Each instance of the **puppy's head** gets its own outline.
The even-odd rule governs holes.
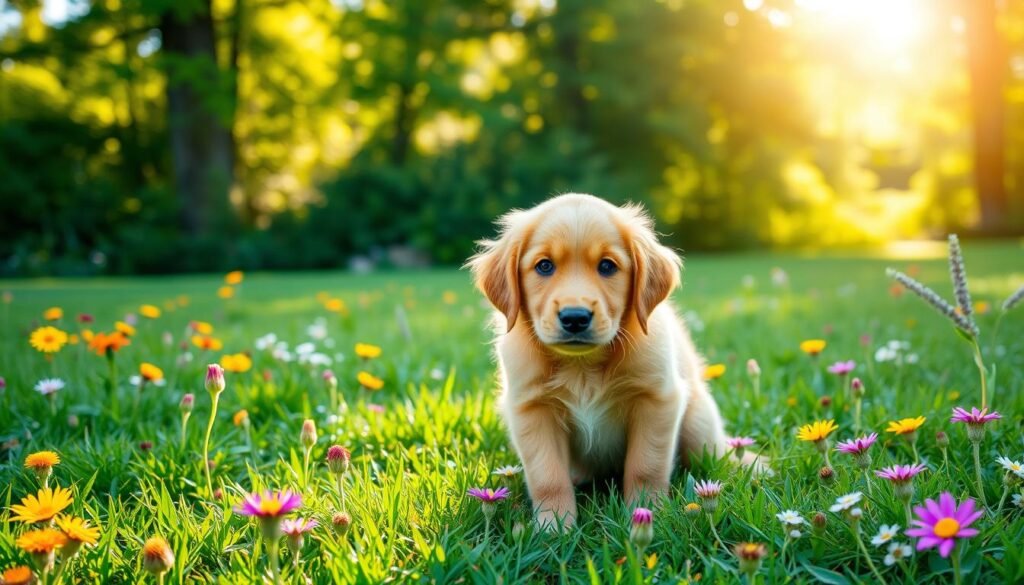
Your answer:
[[[668,296],[677,284],[681,261],[675,253],[658,243],[650,219],[639,206],[617,207],[593,196],[572,194],[556,197],[527,211],[514,211],[499,219],[501,231],[498,239],[481,241],[481,251],[468,261],[478,287],[506,318],[510,332],[524,312],[538,340],[561,355],[584,355],[613,342],[626,319],[634,318],[645,334],[650,312]]]

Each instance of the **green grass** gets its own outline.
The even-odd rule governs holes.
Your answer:
[[[917,446],[929,470],[918,478],[915,503],[949,490],[959,499],[976,495],[970,449],[964,429],[948,422],[951,406],[980,404],[977,374],[968,344],[917,298],[891,296],[883,267],[919,266],[921,278],[951,298],[945,262],[844,256],[746,255],[690,258],[676,305],[699,316],[694,338],[710,361],[727,364],[726,374],[711,385],[732,433],[753,436],[772,461],[776,476],[757,481],[723,461],[706,460],[675,474],[671,501],[655,513],[654,558],[638,562],[628,543],[630,513],[615,486],[581,490],[579,526],[563,536],[529,530],[530,506],[521,479],[512,483],[513,497],[498,506],[488,543],[482,542],[484,521],[478,503],[464,496],[468,487],[500,484],[489,471],[516,461],[494,407],[495,384],[485,321],[489,310],[470,286],[467,273],[452,270],[360,276],[330,273],[248,274],[235,300],[218,300],[219,276],[1,282],[14,301],[0,308],[0,375],[6,378],[0,421],[0,569],[30,561],[14,544],[26,527],[10,521],[6,508],[37,489],[36,478],[21,467],[25,455],[41,449],[56,449],[62,458],[53,480],[74,490],[72,512],[102,527],[101,541],[71,561],[63,582],[123,583],[144,581],[138,550],[147,537],[160,533],[172,543],[177,559],[167,583],[256,583],[265,576],[266,552],[255,523],[230,511],[243,493],[266,486],[299,489],[306,499],[301,513],[322,522],[302,550],[299,568],[313,582],[676,582],[700,574],[703,583],[729,583],[738,580],[734,555],[715,546],[705,517],[685,515],[695,479],[721,479],[726,487],[714,522],[726,545],[753,539],[770,550],[758,577],[761,582],[873,582],[873,578],[844,521],[827,511],[837,496],[864,488],[863,477],[842,454],[832,454],[837,480],[828,487],[817,478],[822,459],[812,446],[795,440],[796,427],[819,418],[837,418],[839,440],[854,437],[851,406],[824,365],[840,359],[855,359],[866,386],[864,425],[882,435],[874,450],[874,467],[912,460],[908,446],[883,432],[889,419],[925,415]],[[1021,459],[1023,311],[1007,315],[993,344],[998,305],[1024,278],[1020,244],[969,246],[965,251],[974,297],[992,303],[993,311],[979,318],[987,363],[997,368],[992,400],[1006,418],[991,427],[981,451],[990,512],[978,522],[982,534],[962,546],[966,583],[1010,582],[1024,579],[1024,522],[1018,509],[993,510],[1002,492],[1002,473],[993,459],[999,454]],[[186,294],[191,302],[152,321],[141,319],[134,342],[117,355],[120,385],[116,399],[106,390],[107,364],[81,345],[65,347],[51,364],[26,341],[47,306],[64,308],[63,328],[77,332],[76,314],[91,313],[98,332],[144,303],[162,304]],[[332,357],[346,406],[337,418],[327,416],[328,393],[317,367],[279,362],[253,346],[257,337],[273,332],[294,351],[315,319],[326,318]],[[221,501],[206,498],[200,450],[211,399],[202,387],[205,365],[227,352],[251,351],[256,365],[246,374],[230,374],[213,434],[214,482],[224,489]],[[903,566],[884,567],[884,549],[867,545],[887,583],[951,582],[950,564],[933,551],[918,553]],[[345,539],[331,533],[330,518],[340,505],[322,457],[333,442],[349,447],[354,457],[345,483],[354,527]],[[903,509],[889,486],[875,480],[861,527],[867,541],[882,523],[905,525]],[[823,509],[828,519],[825,535],[804,537],[785,547],[777,512],[795,508],[809,518]],[[192,361],[176,366],[189,320],[213,322],[225,351],[205,355],[191,346]],[[320,431],[312,477],[304,478],[299,434],[303,419],[314,418]],[[919,361],[903,366],[871,360],[874,350],[890,340],[907,340]],[[144,360],[162,367],[170,383],[137,393],[127,379]],[[56,416],[31,386],[54,373],[69,383],[58,395]],[[185,391],[197,396],[185,446],[180,445],[178,402]],[[343,299],[352,313],[346,319],[326,312],[315,298],[320,290]],[[755,400],[743,365],[755,357],[764,371],[760,400]],[[829,345],[817,363],[798,351],[801,339],[825,337]],[[385,389],[371,394],[354,383],[361,368],[385,379]],[[352,354],[356,341],[380,344],[383,356],[364,364]],[[230,417],[241,408],[250,413],[253,450]],[[933,436],[941,429],[951,436],[948,469]],[[775,265],[788,271],[790,287],[774,288],[769,275]],[[284,583],[297,583],[290,551],[283,549]],[[402,306],[412,338],[404,337],[395,309]],[[516,522],[528,528],[519,540],[512,535]]]

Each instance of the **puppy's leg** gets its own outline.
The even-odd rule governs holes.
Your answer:
[[[627,433],[627,449],[624,472],[624,498],[632,505],[640,504],[643,500],[652,501],[668,492],[670,478],[674,465],[678,433],[684,410],[684,405],[679,392],[673,390],[658,394],[644,395],[636,398],[632,405]],[[677,384],[685,383],[678,379]]]
[[[705,449],[711,454],[716,457],[724,456],[728,450],[724,425],[716,403],[702,383],[697,383],[690,395],[690,400],[684,416],[679,434],[679,446],[681,458],[684,465],[689,465],[690,456],[700,457]]]
[[[507,417],[513,442],[523,464],[526,482],[532,501],[538,525],[547,530],[555,530],[573,525],[577,514],[574,488],[570,474],[569,434],[557,419],[557,412],[548,404],[528,404],[513,408],[512,416]]]

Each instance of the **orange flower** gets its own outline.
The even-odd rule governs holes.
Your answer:
[[[236,412],[233,416],[233,424],[236,426],[241,426],[247,424],[249,420],[249,416],[247,410],[243,409]]]
[[[357,380],[361,386],[369,390],[380,390],[384,385],[384,381],[381,379],[365,371],[360,371],[357,375]]]
[[[111,355],[125,346],[130,345],[130,339],[125,335],[119,331],[108,334],[102,332],[91,336],[89,343],[89,349],[98,355],[102,356]]]
[[[49,528],[44,528],[23,533],[16,542],[17,546],[31,554],[39,554],[43,555],[51,553],[57,548],[61,547],[67,543],[67,538],[62,532]]]
[[[195,332],[199,334],[208,336],[213,333],[213,327],[210,323],[202,321],[189,321],[189,328]]]
[[[224,345],[219,339],[206,335],[195,335],[190,339],[194,345],[204,350],[215,351],[220,351]]]
[[[31,569],[26,566],[16,566],[5,570],[0,577],[0,583],[7,585],[28,585],[34,582],[35,577]]]
[[[706,366],[703,373],[703,380],[713,380],[722,376],[726,370],[726,365],[718,363],[720,364],[711,364]]]
[[[164,378],[164,373],[160,368],[150,363],[144,362],[141,363],[139,368],[140,376],[147,382],[158,382]]]
[[[237,373],[243,373],[251,369],[252,365],[252,361],[250,357],[243,353],[238,353],[221,356],[220,365],[227,371]]]
[[[62,319],[63,315],[63,310],[59,307],[52,307],[44,311],[43,316],[45,320],[50,321],[56,321]]]
[[[223,286],[218,289],[217,294],[219,298],[224,299],[228,299],[232,298],[235,294],[235,289],[230,286]]]
[[[324,304],[325,309],[331,312],[338,313],[347,313],[347,308],[343,300],[339,298],[332,298],[327,300]]]
[[[235,270],[237,271],[232,271],[226,274],[224,280],[227,285],[235,286],[239,284],[243,281],[244,277],[244,273],[241,271]]]

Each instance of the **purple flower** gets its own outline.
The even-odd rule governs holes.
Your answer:
[[[277,518],[285,515],[299,508],[303,502],[300,495],[289,490],[274,492],[267,490],[261,494],[253,493],[246,495],[244,499],[234,510],[238,514],[263,518]]]
[[[701,480],[703,481],[696,482],[694,486],[695,493],[702,499],[713,499],[718,497],[722,490],[722,485],[720,481],[708,480]]]
[[[842,361],[836,362],[827,368],[828,372],[836,375],[843,376],[847,375],[855,369],[856,365],[855,361],[850,360],[848,361]]]
[[[950,492],[942,492],[938,502],[930,499],[926,500],[925,506],[917,506],[914,510],[917,517],[912,523],[918,526],[907,530],[905,534],[918,538],[917,551],[937,547],[942,558],[948,558],[955,546],[958,539],[970,538],[978,534],[978,530],[968,527],[983,515],[983,511],[975,511],[975,501],[969,497],[959,507]]]
[[[953,415],[949,421],[956,423],[960,422],[970,425],[983,425],[994,420],[1001,419],[1003,415],[994,411],[988,414],[986,408],[979,411],[976,407],[972,407],[971,412],[967,412],[965,409],[958,407],[953,407]]]
[[[872,433],[869,435],[850,440],[838,443],[836,447],[836,451],[856,456],[866,453],[871,446],[877,441],[877,433]]]
[[[924,464],[916,464],[912,465],[895,465],[875,471],[875,475],[881,478],[886,479],[896,484],[901,484],[909,482],[918,474],[926,468]]]
[[[506,487],[501,487],[496,490],[488,488],[471,488],[467,491],[468,495],[478,499],[482,502],[492,504],[508,497],[511,491]]]
[[[635,525],[650,525],[653,521],[653,512],[646,508],[639,507],[634,510],[632,518],[632,523]]]

